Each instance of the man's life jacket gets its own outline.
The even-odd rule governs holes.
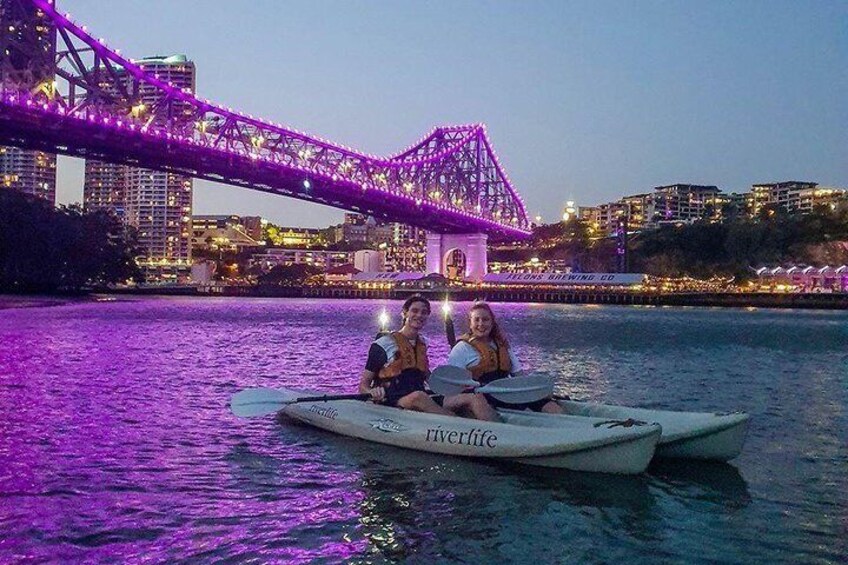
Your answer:
[[[501,340],[495,340],[496,348],[493,349],[486,338],[475,338],[466,334],[459,338],[474,347],[480,357],[480,362],[475,366],[467,368],[472,373],[472,378],[483,384],[487,384],[492,381],[501,378],[509,377],[512,368],[509,353],[509,347],[507,343]]]
[[[429,375],[429,364],[426,344],[422,337],[418,338],[414,347],[406,337],[399,332],[392,332],[391,335],[397,346],[394,358],[381,369],[378,374],[378,379],[386,384],[391,380],[399,377],[412,378],[416,381],[420,380],[422,390],[424,381]]]

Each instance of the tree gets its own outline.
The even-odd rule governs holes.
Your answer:
[[[11,190],[0,190],[0,290],[8,292],[76,292],[88,286],[103,285],[140,277],[140,272],[134,261],[137,246],[133,231],[124,229],[118,219],[104,212],[85,213],[77,206],[54,208],[46,201]]]

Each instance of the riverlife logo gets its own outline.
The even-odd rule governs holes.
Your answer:
[[[475,428],[469,431],[446,430],[439,426],[435,428],[427,428],[425,441],[429,442],[456,445],[464,445],[493,448],[496,446],[497,436],[490,430],[483,430]]]
[[[384,418],[369,422],[370,426],[382,432],[391,433],[401,432],[407,430],[408,428],[388,418]]]
[[[338,415],[338,411],[332,407],[326,406],[319,406],[313,404],[308,411],[328,419],[335,420]]]

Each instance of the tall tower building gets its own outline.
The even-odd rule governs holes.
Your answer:
[[[101,210],[109,212],[122,219],[125,215],[125,201],[127,166],[90,159],[86,159],[85,164],[85,172],[83,192],[83,202],[85,211],[96,211]]]
[[[191,267],[192,205],[193,179],[184,175],[87,160],[84,196],[86,209],[107,209],[122,217],[124,223],[137,229],[139,247],[144,251],[137,261],[149,280],[175,281],[187,277]],[[195,66],[184,54],[165,57],[157,56],[134,61],[144,70],[188,93],[195,93]],[[160,102],[161,92],[152,88],[142,88],[141,95],[142,108],[151,107]]]
[[[40,197],[55,205],[56,199],[56,155],[39,151],[25,150],[13,147],[0,146],[0,188],[8,188]]]
[[[7,55],[0,70],[0,81],[8,85],[31,91],[42,91],[50,96],[54,91],[55,36],[57,32],[44,12],[28,2],[12,2],[3,0],[0,4],[0,49],[4,49]],[[43,152],[0,146],[0,189],[11,188],[43,198],[55,205],[56,177],[56,155]]]

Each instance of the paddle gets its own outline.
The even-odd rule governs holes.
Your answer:
[[[428,381],[431,388],[434,392],[448,396],[458,394],[471,388],[476,392],[489,394],[500,401],[512,404],[520,404],[537,401],[551,396],[553,392],[553,379],[547,376],[540,375],[521,377],[510,377],[495,380],[488,384],[482,386],[471,378],[467,370],[451,366],[441,366],[434,370]]]
[[[351,394],[329,395],[293,398],[288,394],[278,390],[264,387],[243,390],[235,394],[231,400],[230,407],[233,414],[240,417],[249,417],[267,415],[278,411],[283,407],[287,405],[304,402],[323,402],[337,400],[367,400],[371,398],[370,394]]]

